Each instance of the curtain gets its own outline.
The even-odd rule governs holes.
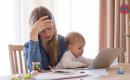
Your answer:
[[[126,51],[128,56],[127,55],[128,63],[130,63],[130,39],[125,36],[124,33],[129,34],[130,36],[130,28],[129,24],[130,20],[130,11],[128,14],[124,14],[120,13],[120,6],[123,4],[128,4],[126,5],[130,6],[130,0],[100,0],[99,5],[100,3],[99,12],[99,50],[101,50],[103,48],[118,48],[123,47],[124,49],[120,55],[118,57],[118,61],[121,62],[125,62],[124,56],[124,52]]]

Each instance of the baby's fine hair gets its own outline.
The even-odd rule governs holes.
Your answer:
[[[85,44],[85,39],[84,38],[80,33],[76,32],[70,32],[70,34],[69,32],[65,38],[65,43],[67,50],[68,48],[69,47],[67,46],[72,45],[77,42],[84,42]]]

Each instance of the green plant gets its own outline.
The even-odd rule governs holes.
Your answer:
[[[129,35],[125,33],[124,33],[129,39],[130,37],[130,35]]]

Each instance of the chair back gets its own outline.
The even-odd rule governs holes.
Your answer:
[[[23,56],[24,55],[20,53],[23,53],[23,50],[24,46],[22,45],[8,45],[9,53],[10,62],[11,74],[24,73],[28,73],[29,72],[27,67],[26,62]]]

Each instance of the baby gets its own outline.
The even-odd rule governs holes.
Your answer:
[[[84,38],[80,33],[76,32],[72,32],[68,34],[65,38],[65,42],[66,48],[69,50],[65,52],[61,60],[54,68],[60,69],[65,68],[71,68],[84,67],[88,67],[88,65],[86,65],[91,63],[93,59],[88,59],[82,56],[83,52],[84,52],[85,40]]]

